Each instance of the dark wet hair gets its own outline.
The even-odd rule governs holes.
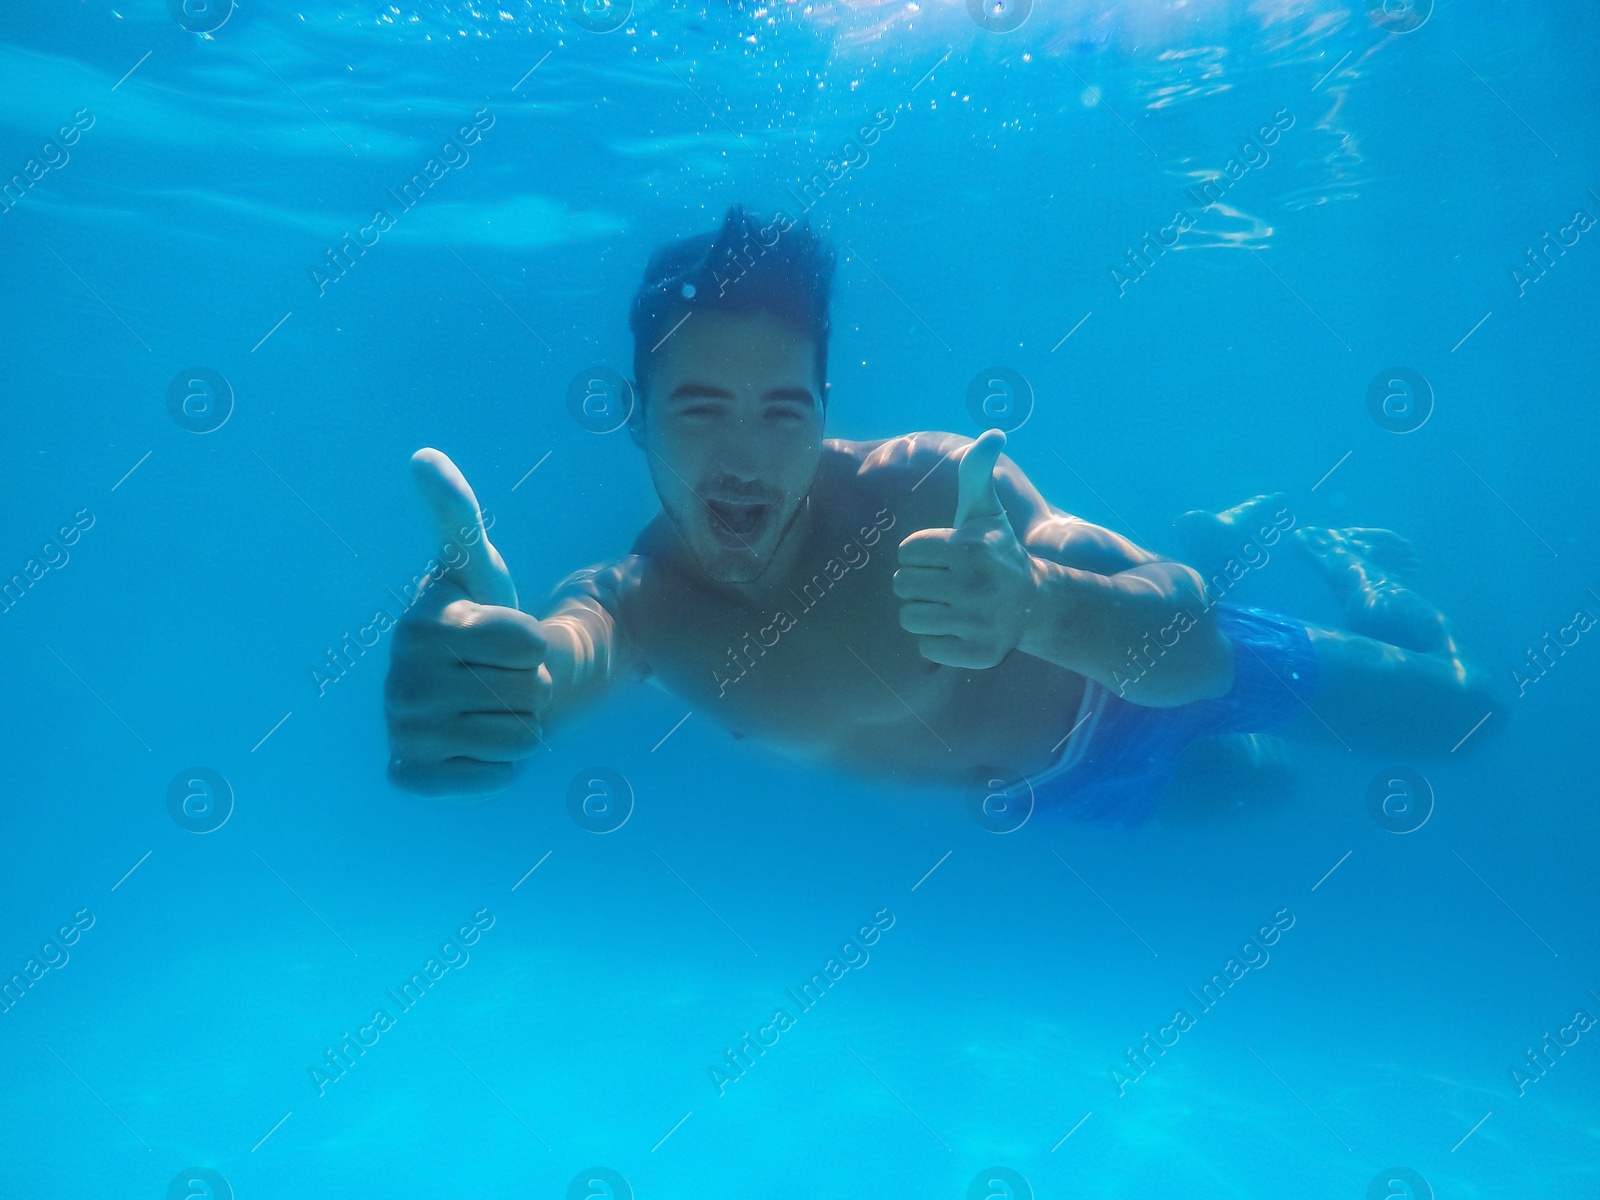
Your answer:
[[[629,324],[634,337],[633,378],[641,399],[648,390],[654,349],[688,311],[710,311],[742,315],[764,312],[792,323],[814,338],[818,383],[826,383],[830,291],[834,267],[833,253],[807,223],[798,225],[784,213],[764,227],[740,205],[733,205],[717,234],[702,234],[660,247],[650,257],[641,285],[632,302]]]

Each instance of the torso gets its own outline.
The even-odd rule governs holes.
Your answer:
[[[1045,766],[1075,719],[1086,681],[1072,672],[1016,651],[991,670],[969,670],[935,664],[919,655],[916,637],[901,629],[892,583],[899,541],[916,529],[947,527],[954,518],[956,469],[947,461],[914,488],[939,456],[897,438],[870,466],[866,457],[885,443],[828,442],[811,496],[812,516],[796,579],[769,589],[761,607],[731,598],[673,563],[675,538],[661,517],[640,537],[622,595],[620,621],[635,653],[664,687],[739,736],[752,736],[796,757],[908,782],[966,783],[980,767],[1030,774]]]

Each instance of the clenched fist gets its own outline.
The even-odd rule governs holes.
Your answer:
[[[899,544],[899,566],[893,580],[894,593],[904,601],[899,612],[902,628],[918,636],[919,651],[928,660],[953,667],[992,668],[1022,642],[1038,587],[1034,560],[1015,534],[994,486],[993,473],[1006,439],[1002,431],[989,430],[968,446],[959,464],[958,502],[953,528],[917,530]]]
[[[463,528],[478,530],[466,562],[429,585],[412,609],[396,626],[384,695],[390,747],[388,779],[403,790],[432,796],[467,797],[500,791],[511,783],[515,763],[542,747],[540,718],[553,690],[539,621],[517,609],[516,590],[504,562],[488,539],[474,492],[451,460],[437,450],[422,449],[411,459],[415,478],[442,541],[451,541]]]

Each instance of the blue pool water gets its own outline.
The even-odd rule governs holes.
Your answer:
[[[1575,1015],[1600,1013],[1592,747],[1600,654],[1600,569],[1594,539],[1600,180],[1593,59],[1600,19],[1583,4],[1074,0],[971,14],[960,2],[639,4],[631,13],[556,4],[4,5],[0,45],[0,256],[6,785],[0,884],[0,1197],[1114,1197],[1600,1196],[1600,1036]],[[1292,785],[1130,831],[1036,821],[1002,837],[974,822],[960,793],[875,785],[790,764],[655,688],[630,688],[554,735],[538,767],[492,804],[459,808],[400,793],[384,782],[384,633],[432,549],[406,466],[418,446],[444,448],[471,478],[528,606],[567,572],[625,551],[656,505],[638,450],[570,419],[568,383],[594,364],[629,370],[626,304],[652,246],[713,228],[731,202],[804,213],[838,248],[828,433],[870,439],[922,428],[977,434],[967,386],[997,364],[1026,379],[1034,407],[1007,450],[1054,504],[1168,553],[1175,514],[1283,490],[1300,525],[1391,526],[1419,546],[1421,583],[1510,696],[1453,754],[1407,760],[1297,745]],[[1250,602],[1333,623],[1339,610],[1308,564],[1284,547],[1240,585]],[[568,782],[596,764],[625,775],[636,801],[627,824],[601,837],[568,816]],[[1434,794],[1428,822],[1402,836],[1368,813],[1369,783],[1414,769]],[[1367,391],[1400,367],[1411,399],[1371,413]],[[783,1008],[793,1023],[758,1054],[726,1057]],[[189,778],[207,778],[221,809],[183,800]],[[810,1007],[791,994],[819,973],[835,978]]]

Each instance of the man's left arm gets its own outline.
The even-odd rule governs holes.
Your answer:
[[[920,530],[902,541],[895,590],[902,599],[901,626],[918,635],[921,652],[932,661],[963,667],[992,667],[1015,649],[1085,675],[1131,702],[1152,707],[1171,707],[1225,694],[1232,685],[1233,649],[1218,629],[1198,574],[1180,563],[1163,560],[1108,531],[1070,517],[1049,506],[1013,462],[999,462],[1005,435],[992,429],[969,446],[960,464],[959,496],[954,528]]]

